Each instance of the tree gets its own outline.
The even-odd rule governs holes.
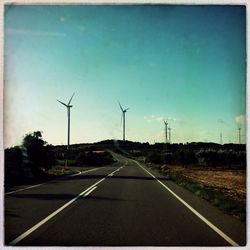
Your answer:
[[[5,168],[5,184],[8,184],[14,182],[20,181],[24,175],[24,172],[22,168],[22,164],[23,158],[21,149],[17,146],[16,146],[14,147],[13,147],[5,149],[5,160],[4,164]]]
[[[197,163],[197,159],[194,151],[193,150],[185,149],[181,149],[177,151],[176,155],[177,161],[181,164],[186,168],[188,165]]]
[[[35,131],[35,132],[28,134],[27,133],[23,139],[22,145],[21,147],[23,152],[24,158],[24,164],[31,170],[34,175],[38,175],[41,171],[43,169],[47,170],[48,169],[52,167],[52,166],[55,162],[55,158],[54,154],[52,150],[52,146],[47,144],[47,142],[42,139],[42,133],[39,131]]]
[[[149,152],[147,156],[146,157],[146,161],[147,163],[162,164],[164,163],[163,157],[160,153],[156,152]]]

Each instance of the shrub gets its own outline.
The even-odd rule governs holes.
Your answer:
[[[226,165],[230,167],[233,164],[242,166],[246,166],[246,152],[244,151],[240,151],[238,152],[232,149],[226,150],[222,150],[209,149],[205,150],[201,150],[196,153],[199,163],[202,164],[209,166],[214,166],[212,167]]]
[[[114,160],[112,156],[109,152],[105,151],[100,152],[90,151],[81,151],[76,158],[76,164],[79,165],[85,165],[100,166],[110,164],[114,162]]]
[[[177,151],[176,155],[177,161],[185,167],[189,166],[188,165],[197,163],[197,159],[194,151],[192,150],[185,149],[181,149]]]
[[[16,182],[20,180],[24,175],[24,172],[22,167],[23,157],[20,147],[16,146],[11,148],[5,149],[5,166],[4,164],[5,170],[5,183]]]
[[[164,163],[164,158],[161,154],[154,152],[149,152],[145,159],[146,164],[147,163],[162,164]]]
[[[164,161],[164,163],[168,164],[172,164],[176,162],[175,159],[175,155],[172,153],[168,153],[163,155]]]

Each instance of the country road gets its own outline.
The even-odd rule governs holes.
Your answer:
[[[170,181],[152,172],[139,163],[120,155],[114,154],[118,160],[115,164],[98,168],[59,180],[55,180],[38,186],[5,194],[5,245],[34,246],[234,246],[246,244],[246,229],[245,224],[230,216],[223,213],[205,201]]]

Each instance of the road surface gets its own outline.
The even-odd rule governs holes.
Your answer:
[[[115,164],[98,168],[60,180],[51,181],[47,183],[22,190],[5,194],[5,245],[34,246],[234,246],[246,244],[246,231],[245,224],[230,216],[226,215],[205,201],[170,181],[151,172],[139,163],[132,160],[116,154],[118,160]]]

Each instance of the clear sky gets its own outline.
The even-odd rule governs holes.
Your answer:
[[[126,114],[126,136],[128,140],[154,143],[164,141],[164,119],[168,118],[169,124],[172,129],[172,142],[181,142],[204,141],[220,142],[220,133],[222,133],[223,143],[238,142],[238,128],[242,127],[242,142],[245,142],[246,86],[246,15],[244,6],[187,6],[167,5],[89,6],[64,5],[58,6],[28,6],[14,5],[5,7],[5,41],[4,50],[5,68],[4,72],[5,96],[5,148],[20,143],[24,134],[38,130],[43,131],[43,138],[51,144],[67,144],[67,115],[66,108],[57,102],[56,98],[67,103],[73,92],[77,92],[72,100],[71,119],[71,143],[92,142],[108,139],[122,139],[121,113],[117,100],[126,108],[130,108]]]

